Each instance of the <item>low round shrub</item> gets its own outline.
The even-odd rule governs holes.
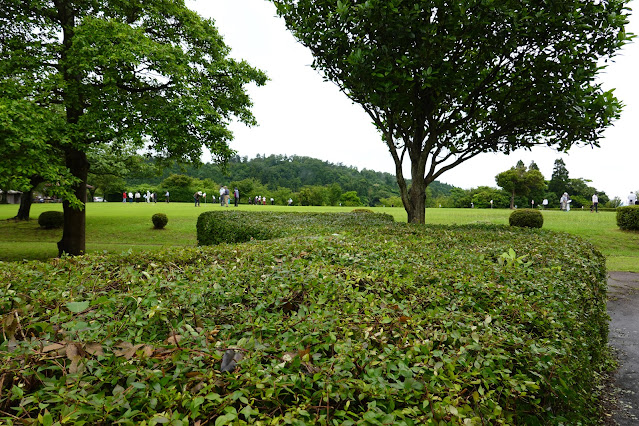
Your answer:
[[[155,229],[163,229],[166,225],[168,222],[168,217],[163,213],[157,213],[152,216],[152,221]]]
[[[41,213],[38,219],[38,223],[42,228],[47,229],[55,229],[63,227],[64,223],[64,213],[60,211],[46,211]]]
[[[543,224],[543,216],[541,212],[537,210],[529,209],[519,209],[512,212],[509,218],[509,222],[510,226],[522,227],[535,228],[542,228]]]
[[[617,224],[621,230],[639,230],[639,206],[636,205],[632,206],[628,206],[618,207],[616,217]]]
[[[351,211],[353,213],[375,213],[372,210],[364,208],[359,208]]]

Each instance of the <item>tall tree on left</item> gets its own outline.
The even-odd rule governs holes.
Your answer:
[[[90,165],[86,154],[97,146],[108,145],[114,149],[141,148],[162,160],[198,163],[205,145],[217,161],[224,162],[234,153],[227,143],[233,138],[227,126],[234,118],[250,126],[255,123],[245,85],[252,83],[263,86],[267,79],[265,74],[244,62],[229,58],[230,51],[211,20],[204,19],[186,7],[183,0],[105,0],[101,1],[67,0],[3,0],[0,15],[0,97],[28,103],[49,112],[60,109],[63,123],[52,132],[56,138],[40,138],[47,144],[41,156],[59,155],[74,182],[63,204],[65,219],[62,239],[58,244],[59,254],[79,255],[85,253],[85,211],[87,175]]]

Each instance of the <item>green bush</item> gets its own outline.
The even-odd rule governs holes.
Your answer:
[[[621,230],[639,230],[639,206],[634,206],[627,206],[619,207],[615,210],[617,211],[616,218],[617,224]]]
[[[64,223],[64,213],[60,211],[46,211],[41,213],[38,219],[38,223],[42,228],[49,229],[55,229],[63,227]]]
[[[166,225],[168,222],[168,217],[163,213],[157,213],[152,216],[152,221],[155,229],[163,229]]]
[[[509,222],[510,226],[533,228],[542,228],[543,224],[543,216],[541,212],[537,210],[529,209],[518,209],[513,211],[509,217]]]
[[[598,374],[608,361],[605,257],[590,244],[572,235],[494,225],[435,226],[392,223],[383,215],[366,213],[245,215],[233,216],[226,213],[224,220],[237,219],[286,231],[290,237],[242,244],[170,249],[150,253],[96,254],[47,262],[16,263],[0,270],[0,313],[4,313],[0,338],[0,423],[23,424],[42,418],[39,423],[52,424],[63,418],[67,424],[461,424],[559,425],[597,424]],[[229,349],[242,354],[230,373],[220,371]]]
[[[250,241],[251,239],[260,240],[270,239],[276,237],[279,233],[272,228],[270,221],[264,220],[264,215],[248,214],[245,212],[223,210],[225,211],[212,211],[203,213],[199,215],[197,223],[197,235],[198,245],[214,245],[222,243],[238,243]]]
[[[291,212],[279,213],[266,211],[262,212],[251,212],[230,210],[204,212],[198,217],[197,226],[197,235],[198,245],[213,245],[223,243],[238,243],[253,240],[263,240],[292,235],[327,235],[341,232],[345,229],[361,228],[366,229],[387,225],[395,221],[391,215],[358,209],[348,213],[321,213]]]

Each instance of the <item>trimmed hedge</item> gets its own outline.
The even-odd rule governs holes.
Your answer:
[[[593,246],[576,237],[551,232],[490,225],[451,227],[389,223],[373,228],[363,219],[331,216],[307,219],[309,233],[265,241],[132,254],[89,255],[46,262],[16,263],[0,269],[0,309],[3,331],[0,335],[0,423],[21,424],[40,418],[44,424],[64,419],[67,424],[198,424],[597,424],[598,370],[608,361],[605,259]],[[287,229],[299,230],[303,219],[294,214]],[[351,224],[326,235],[339,222]]]
[[[254,240],[265,240],[285,236],[327,234],[341,232],[355,226],[379,227],[394,222],[394,218],[390,215],[357,210],[347,213],[316,213],[294,212],[279,213],[267,211],[261,212],[251,212],[231,210],[209,211],[199,215],[197,223],[197,235],[198,245],[213,245],[223,243],[239,243]]]
[[[162,229],[167,225],[168,221],[168,217],[163,213],[157,213],[152,216],[152,221],[155,229]]]
[[[535,228],[542,228],[543,224],[543,217],[542,213],[538,210],[530,209],[517,209],[512,212],[509,217],[509,222],[510,226],[520,227]]]
[[[64,223],[64,213],[60,211],[45,211],[38,216],[38,222],[39,226],[45,229],[55,229],[63,227]]]
[[[635,205],[636,206],[628,206],[618,207],[616,217],[617,224],[621,230],[639,230],[639,206]]]

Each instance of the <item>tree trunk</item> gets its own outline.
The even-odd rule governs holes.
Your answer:
[[[59,257],[64,253],[70,255],[83,255],[85,252],[85,231],[86,217],[84,205],[81,209],[73,208],[67,200],[63,201],[64,219],[64,223],[62,239],[58,243]],[[84,152],[70,148],[65,153],[65,158],[66,164],[73,176],[80,179],[80,183],[74,185],[73,189],[74,193],[78,200],[85,204],[87,197],[87,191],[86,184],[89,167],[88,161]]]
[[[32,176],[30,179],[30,189],[27,191],[22,193],[20,201],[20,205],[18,213],[15,219],[20,220],[30,220],[30,210],[32,203],[33,191],[38,185],[44,181],[43,177],[37,176]]]
[[[28,221],[30,218],[30,210],[32,202],[33,188],[29,189],[31,190],[25,191],[21,194],[19,210],[15,219]]]
[[[421,179],[413,179],[409,192],[409,196],[410,202],[409,206],[405,206],[408,214],[408,223],[425,224],[425,212],[426,190],[426,186],[422,177]]]
[[[513,189],[511,196],[510,205],[510,209],[514,209],[514,202],[515,194],[515,190]]]

